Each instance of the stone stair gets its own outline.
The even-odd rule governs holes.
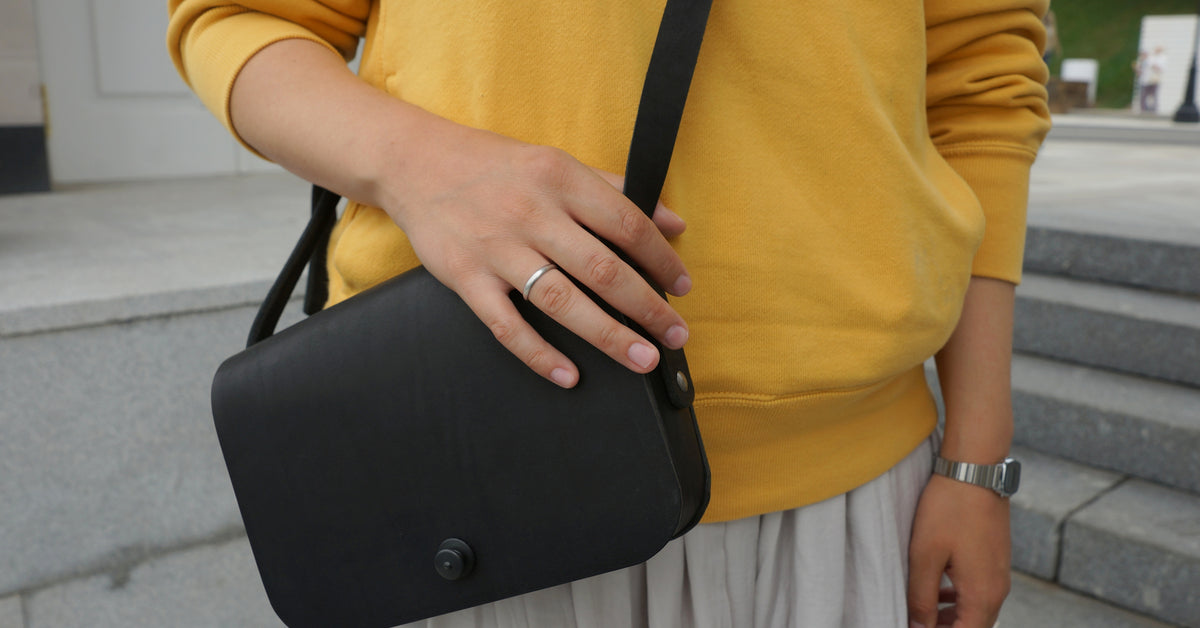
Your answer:
[[[256,307],[307,218],[307,186],[288,175],[273,175],[77,186],[42,195],[0,197],[0,628],[279,626],[259,583],[209,415],[209,384],[219,361],[240,349]]]
[[[1171,624],[1200,627],[1200,240],[1189,244],[1166,233],[1156,239],[1034,225],[1029,232],[1025,281],[1018,291],[1014,345],[1014,407],[1019,455],[1026,459],[1023,490],[1013,500],[1014,567],[1047,582]]]

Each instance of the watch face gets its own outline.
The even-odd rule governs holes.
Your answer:
[[[1005,461],[1005,471],[1003,475],[1003,485],[1002,490],[1004,495],[1010,495],[1015,494],[1019,486],[1020,481],[1021,463],[1016,460],[1010,459]]]

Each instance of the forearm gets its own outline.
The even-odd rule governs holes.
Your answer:
[[[415,178],[421,156],[447,143],[434,141],[436,134],[450,135],[471,131],[378,90],[352,73],[339,56],[313,41],[289,38],[266,47],[249,60],[233,85],[229,108],[233,127],[245,142],[292,173],[366,204],[391,209],[401,204],[389,189],[397,182]]]
[[[936,356],[939,379],[946,409],[946,423],[941,455],[952,460],[985,464],[1000,462],[1010,451],[1013,429],[1011,394],[1011,357],[1015,285],[1004,281],[973,276],[968,289],[959,323],[947,344]]]

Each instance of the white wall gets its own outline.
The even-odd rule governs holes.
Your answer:
[[[48,146],[51,175],[55,183],[138,179],[225,174],[275,168],[241,148],[192,95],[172,67],[165,45],[167,13],[165,0],[34,0],[38,45],[49,116]]]
[[[37,48],[32,0],[4,0],[0,5],[0,87],[0,126],[16,126],[41,125],[43,121],[43,110],[40,90],[41,84],[39,73]]]
[[[1190,67],[1197,22],[1197,17],[1193,15],[1181,15],[1179,16],[1147,16],[1143,18],[1139,48],[1142,52],[1152,52],[1157,46],[1163,46],[1167,60],[1163,78],[1158,90],[1159,107],[1157,114],[1167,116],[1173,115],[1184,99],[1184,92]],[[1138,105],[1135,86],[1134,109]]]

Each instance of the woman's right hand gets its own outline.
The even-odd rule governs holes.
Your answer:
[[[460,296],[505,347],[536,372],[565,388],[575,385],[579,377],[576,365],[544,339],[523,319],[508,297],[511,290],[521,290],[532,273],[551,262],[563,272],[550,271],[537,280],[528,296],[531,303],[618,362],[640,374],[653,370],[659,358],[656,348],[606,313],[563,273],[575,278],[669,348],[681,348],[689,336],[685,321],[636,271],[603,243],[600,237],[624,251],[650,278],[669,293],[680,297],[692,288],[682,261],[664,238],[683,232],[683,221],[660,204],[652,221],[620,192],[621,177],[591,169],[558,149],[531,145],[491,133],[443,122],[426,128],[420,143],[430,148],[413,157],[404,170],[384,179],[380,204],[404,231],[427,270]]]
[[[339,57],[315,42],[294,39],[275,42],[255,54],[237,76],[230,99],[231,122],[244,141],[297,175],[345,196],[382,209],[405,231],[419,258],[434,276],[458,294],[505,347],[536,372],[563,387],[575,386],[580,376],[574,364],[532,329],[508,298],[512,289],[520,290],[536,270],[552,262],[563,270],[546,273],[531,289],[529,301],[570,330],[634,372],[647,373],[656,366],[660,355],[649,342],[605,313],[562,273],[567,272],[669,348],[679,348],[687,341],[688,328],[681,316],[630,266],[602,243],[600,237],[626,252],[650,279],[677,297],[687,293],[692,285],[683,263],[665,238],[683,232],[683,221],[660,205],[652,221],[620,193],[621,177],[591,169],[560,150],[526,144],[507,137],[459,125],[401,101],[369,85],[350,72]]]

